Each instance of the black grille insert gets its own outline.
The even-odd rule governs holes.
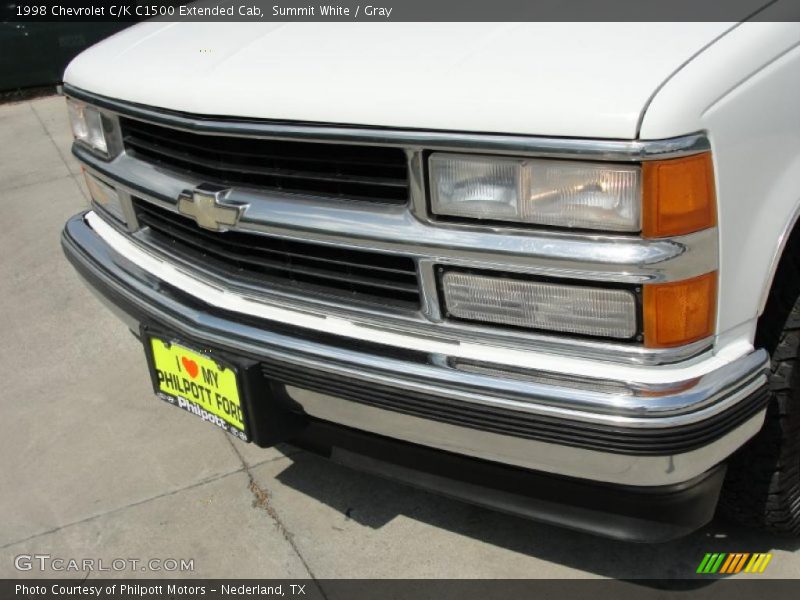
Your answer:
[[[400,148],[305,142],[200,134],[122,117],[120,121],[126,151],[139,160],[193,174],[208,182],[231,186],[235,185],[286,192],[349,198],[383,203],[402,204],[408,200],[408,173],[405,153]]]
[[[149,227],[147,234],[149,241],[191,259],[202,261],[203,265],[224,273],[232,279],[261,286],[291,286],[292,291],[335,296],[373,304],[377,303],[411,309],[419,308],[419,292],[415,262],[409,257],[342,248],[237,231],[213,232],[201,228],[191,219],[140,199],[134,199],[139,224]]]

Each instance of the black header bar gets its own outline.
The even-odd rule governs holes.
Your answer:
[[[3,599],[74,600],[92,598],[104,600],[221,600],[225,599],[344,600],[499,600],[555,599],[564,600],[597,598],[619,600],[667,600],[673,598],[681,600],[741,600],[755,598],[774,600],[795,599],[800,588],[797,580],[741,579],[734,578],[724,579],[711,576],[699,577],[697,579],[620,581],[616,580],[443,580],[285,579],[266,580],[154,579],[52,579],[0,580],[0,595]]]
[[[171,21],[240,22],[462,22],[481,21],[582,22],[709,21],[800,21],[800,3],[796,0],[377,0],[373,3],[356,0],[340,0],[332,3],[290,0],[203,0],[199,2],[181,2],[158,0],[109,1],[63,0],[19,0],[15,2],[2,2],[0,17],[4,22],[134,22],[152,19]]]

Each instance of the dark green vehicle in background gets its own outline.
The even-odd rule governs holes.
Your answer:
[[[15,10],[15,5],[10,3],[3,6],[0,12],[3,20],[0,24],[0,94],[5,95],[27,89],[45,86],[54,86],[61,81],[65,67],[72,58],[89,46],[132,24],[130,23],[106,23],[102,22],[84,23],[29,23],[11,22],[5,19]]]

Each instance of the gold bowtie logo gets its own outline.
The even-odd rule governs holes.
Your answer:
[[[185,191],[178,197],[178,209],[180,213],[193,218],[200,227],[213,231],[225,231],[234,226],[238,221],[244,206],[227,203],[226,198],[230,190],[200,186],[192,191]]]

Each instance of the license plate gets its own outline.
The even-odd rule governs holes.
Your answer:
[[[243,440],[248,441],[236,367],[221,362],[208,354],[194,350],[174,341],[168,341],[151,335],[148,339],[151,374],[157,397],[187,411]]]

